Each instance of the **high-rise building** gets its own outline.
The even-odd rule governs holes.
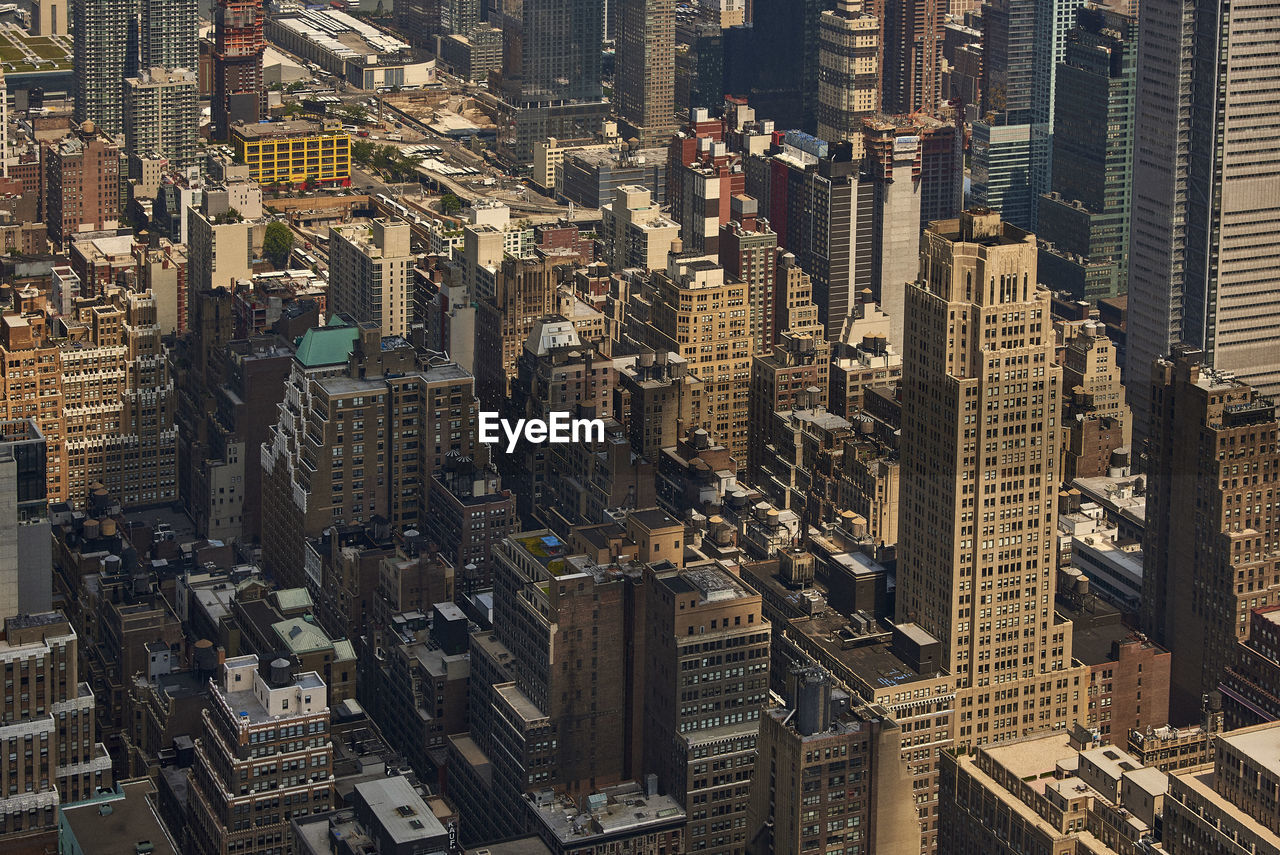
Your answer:
[[[1227,726],[1232,728],[1280,720],[1280,603],[1251,609],[1248,637],[1237,648],[1234,664],[1229,666],[1220,688],[1223,701],[1223,713]]]
[[[1062,355],[1063,373],[1063,429],[1061,481],[1068,484],[1078,478],[1107,476],[1111,467],[1113,453],[1130,446],[1132,419],[1126,403],[1115,347],[1098,321],[1087,321],[1077,326],[1064,328],[1064,333],[1069,337]]]
[[[21,614],[36,614],[49,611],[52,603],[51,580],[53,564],[46,492],[47,451],[45,442],[34,419],[0,421],[0,617]]]
[[[196,0],[140,0],[140,26],[139,67],[143,69],[162,68],[168,70],[184,69],[193,73],[198,71],[198,56],[197,33],[199,18]]]
[[[92,122],[86,122],[81,128],[48,147],[45,160],[45,217],[51,242],[67,248],[77,232],[116,228],[120,219],[120,185],[121,153],[117,142]],[[112,96],[118,110],[124,102],[118,90]]]
[[[32,20],[31,33],[38,36],[68,35],[68,26],[69,20],[66,0],[39,0],[31,5]]]
[[[502,97],[510,114],[497,139],[498,149],[503,156],[522,166],[532,165],[534,145],[552,136],[560,140],[591,140],[599,132],[611,106],[602,100],[602,50],[604,19],[604,0],[524,0],[491,10],[488,21],[502,30],[504,58],[501,71],[496,73],[494,92]]]
[[[760,0],[747,12],[751,27],[734,27],[724,31],[724,91],[746,98],[762,116],[772,117],[780,128],[798,128],[807,133],[814,133],[817,127],[820,66],[819,29],[822,12],[834,8],[836,0]]]
[[[139,61],[137,24],[139,0],[72,0],[71,13],[75,21],[73,40],[73,62],[74,118],[77,123],[92,122],[99,130],[115,135],[122,133],[124,125],[122,92],[125,78],[136,73]]]
[[[941,71],[944,26],[949,8],[946,0],[872,0],[870,11],[881,18],[880,33],[881,46],[880,95],[882,109],[892,113],[909,114],[918,111],[931,115],[937,110],[942,96]]]
[[[264,17],[262,0],[218,0],[214,12],[213,87],[211,132],[214,139],[224,140],[228,138],[231,124],[236,121],[255,123],[265,115],[265,89],[262,73],[262,62],[264,47]]]
[[[616,190],[614,199],[601,208],[601,236],[604,243],[604,259],[615,271],[633,267],[648,271],[666,267],[668,253],[679,236],[679,225],[661,213],[659,206],[651,201],[651,192],[646,188],[635,185],[624,185]]]
[[[782,855],[819,855],[842,845],[847,852],[886,855],[917,855],[920,845],[911,784],[901,760],[904,733],[885,708],[851,703],[847,693],[833,691],[831,676],[813,666],[790,675],[795,687],[792,708],[772,707],[762,714],[756,766],[748,825],[749,851]]]
[[[618,13],[616,69],[614,94],[625,137],[639,139],[641,146],[665,145],[677,128],[674,96],[675,84],[675,0],[620,0],[615,7]]]
[[[731,220],[721,226],[718,244],[718,256],[721,265],[730,276],[746,283],[753,353],[758,354],[770,353],[778,332],[775,327],[776,270],[778,237],[767,221],[757,216],[758,201],[749,196],[740,193],[731,199]]]
[[[1277,23],[1275,9],[1253,0],[1229,9],[1197,0],[1161,0],[1141,5],[1140,12],[1129,273],[1130,315],[1127,341],[1130,391],[1138,437],[1152,435],[1149,374],[1154,360],[1180,341],[1203,350],[1206,364],[1250,383],[1262,394],[1280,393],[1280,305],[1275,282],[1257,272],[1280,264],[1280,234],[1258,226],[1275,214],[1276,196],[1270,189],[1280,174],[1280,149],[1262,141],[1280,133],[1280,116],[1265,108],[1266,94],[1280,88],[1276,41],[1265,34]],[[1217,50],[1202,50],[1208,44],[1221,45]]]
[[[94,695],[87,682],[79,681],[78,637],[61,612],[4,616],[4,637],[0,641],[0,656],[24,690],[7,693],[0,704],[0,747],[14,759],[0,768],[0,836],[6,849],[36,852],[57,844],[58,805],[90,798],[112,784],[111,761],[104,745],[96,740]]]
[[[757,759],[757,739],[763,707],[768,697],[771,626],[761,615],[761,597],[721,564],[709,561],[683,567],[678,562],[653,564],[645,569],[645,617],[643,630],[644,682],[644,768],[658,776],[659,786],[683,805],[689,817],[687,835],[689,850],[716,853],[743,852],[748,837],[747,824],[752,775]]]
[[[1204,364],[1204,355],[1194,350],[1177,350],[1173,360],[1159,360],[1152,370],[1151,419],[1147,445],[1147,493],[1142,604],[1143,630],[1173,653],[1170,712],[1173,724],[1185,724],[1198,718],[1202,694],[1216,690],[1236,654],[1237,641],[1247,636],[1250,609],[1280,601],[1280,516],[1269,503],[1273,495],[1253,479],[1280,466],[1280,452],[1274,439],[1280,425],[1275,404],[1246,383],[1220,374]]]
[[[1042,282],[1053,291],[1069,291],[1073,298],[1093,301],[1127,292],[1131,170],[1136,74],[1136,21],[1109,8],[1091,6],[1078,10],[1077,24],[1068,35],[1063,63],[1058,67],[1050,194],[1038,197],[1038,236],[1054,246],[1041,252],[1040,266]]]
[[[195,746],[195,758],[188,801],[188,846],[199,855],[266,855],[292,851],[291,816],[328,811],[334,799],[332,779],[334,748],[330,733],[330,712],[327,686],[316,671],[294,674],[286,658],[260,664],[256,654],[227,659],[219,676],[209,681],[209,705],[202,711],[203,731]]]
[[[152,67],[126,79],[124,94],[124,134],[127,153],[138,155],[158,155],[166,158],[173,169],[183,170],[198,164],[200,157],[198,130],[199,93],[196,72],[186,70],[167,70],[161,67]]]
[[[1174,772],[1168,777],[1168,792],[1164,800],[1164,849],[1172,855],[1222,855],[1241,850],[1262,853],[1280,852],[1280,814],[1270,796],[1280,785],[1280,760],[1275,752],[1280,736],[1280,724],[1272,722],[1222,734],[1217,739],[1211,766],[1200,766]]]
[[[896,613],[900,622],[913,621],[941,642],[941,663],[957,682],[956,743],[981,746],[1051,727],[1069,727],[1085,717],[1086,670],[1071,664],[1072,623],[1054,617],[1057,558],[1058,423],[1062,374],[1055,362],[1048,293],[1036,285],[1036,238],[987,211],[971,211],[931,225],[922,238],[920,275],[907,292],[903,365],[900,514]]]
[[[362,322],[367,321],[379,326],[383,336],[408,337],[412,319],[410,301],[414,262],[410,244],[410,225],[406,222],[375,218],[368,226],[356,225],[332,227],[330,231],[329,266],[330,271],[329,308]]]
[[[43,324],[43,311],[32,306],[28,310],[0,315],[0,423],[33,421],[47,449],[43,479],[46,486],[46,499],[50,502],[67,501],[68,495],[65,455],[66,425],[63,404],[62,375],[57,345],[48,339]]]
[[[852,142],[854,160],[860,159],[863,145],[862,120],[876,112],[880,106],[879,82],[880,23],[874,15],[865,11],[860,0],[838,0],[835,10],[822,11],[819,21],[818,68],[817,136],[831,143],[846,141]]]
[[[1037,214],[1036,203],[1038,197],[1046,188],[1036,180],[1037,164],[1043,159],[1046,141],[1037,126],[1027,122],[1009,123],[979,121],[972,124],[970,156],[972,182],[969,191],[969,202],[1000,212],[1009,223],[1032,229]]]
[[[475,437],[464,426],[474,424],[477,415],[471,376],[443,357],[421,364],[412,346],[402,339],[382,339],[380,328],[370,322],[356,327],[335,316],[326,327],[308,330],[299,343],[277,422],[261,451],[263,474],[263,564],[285,584],[299,587],[303,582],[303,543],[336,523],[363,524],[381,516],[398,529],[421,526],[431,478],[451,452],[469,455]]]
[[[673,257],[666,271],[654,273],[649,283],[651,318],[638,326],[634,336],[657,350],[673,352],[687,360],[689,373],[696,374],[714,394],[703,411],[703,427],[728,448],[740,467],[745,467],[747,457],[750,365],[753,352],[746,284],[726,276],[723,268],[707,258],[686,259]]]

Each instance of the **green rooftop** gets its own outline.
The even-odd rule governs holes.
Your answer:
[[[297,655],[334,648],[333,641],[315,624],[303,618],[293,618],[272,624],[277,635],[290,652]]]
[[[284,612],[300,609],[312,610],[314,602],[305,588],[300,587],[279,590],[274,593],[279,609]]]
[[[301,364],[308,368],[342,364],[346,363],[354,348],[359,335],[359,329],[353,325],[338,326],[333,323],[336,317],[325,327],[308,329],[300,338],[297,345],[296,357]]]

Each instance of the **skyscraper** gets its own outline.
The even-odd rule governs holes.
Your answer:
[[[1275,441],[1278,422],[1275,404],[1245,383],[1214,373],[1198,351],[1176,349],[1175,358],[1157,362],[1152,375],[1151,420],[1148,443],[1147,495],[1142,608],[1144,630],[1173,653],[1170,712],[1175,725],[1197,720],[1202,694],[1215,690],[1236,655],[1236,642],[1246,636],[1250,609],[1280,602],[1280,520],[1265,482],[1280,464],[1280,454]]]
[[[198,70],[197,28],[198,17],[196,0],[140,0],[140,27],[139,64],[142,69],[158,67],[170,70],[182,68],[194,72]]]
[[[138,155],[158,155],[167,158],[172,167],[181,170],[196,164],[200,156],[197,128],[199,101],[197,74],[185,67],[169,70],[158,66],[141,71],[138,76],[126,78],[124,96],[124,133],[127,153]]]
[[[332,280],[329,296],[332,310],[346,314],[359,321],[373,322],[380,327],[382,335],[408,337],[411,319],[410,286],[414,261],[410,249],[410,226],[406,222],[378,219],[366,226],[355,225],[330,228],[329,260]]]
[[[619,0],[615,95],[618,113],[624,124],[624,136],[638,138],[643,147],[666,144],[676,129],[674,94],[675,84],[675,0]]]
[[[211,133],[215,139],[227,139],[231,123],[236,121],[257,122],[265,114],[265,91],[262,75],[262,60],[264,48],[262,0],[218,0],[214,13],[215,31],[213,63],[214,69]]]
[[[1249,0],[1226,7],[1202,0],[1154,0],[1141,6],[1133,180],[1133,203],[1129,258],[1131,307],[1128,338],[1129,380],[1135,417],[1135,437],[1149,434],[1150,365],[1179,341],[1203,350],[1206,364],[1234,374],[1265,394],[1280,392],[1280,288],[1271,272],[1280,266],[1280,231],[1263,225],[1280,214],[1280,148],[1274,141],[1280,133],[1280,116],[1272,107],[1280,82],[1280,50],[1273,36],[1280,14],[1269,3]]]
[[[881,54],[880,87],[882,108],[890,112],[907,114],[919,110],[931,115],[937,108],[941,94],[941,66],[944,25],[948,7],[945,0],[880,0],[872,4],[871,12],[881,18]]]
[[[1053,243],[1057,253],[1041,252],[1042,281],[1053,290],[1070,290],[1074,299],[1096,300],[1126,292],[1127,284],[1130,202],[1137,39],[1135,20],[1105,7],[1088,7],[1078,11],[1077,24],[1068,37],[1064,61],[1057,70],[1058,90],[1055,100],[1055,130],[1052,142],[1051,194],[1038,199],[1038,236]],[[1068,254],[1089,260],[1084,275],[1076,269],[1084,263],[1072,260]]]
[[[76,122],[92,121],[101,130],[111,134],[121,134],[124,128],[122,95],[125,78],[135,73],[138,60],[138,35],[136,25],[138,14],[138,0],[72,0],[72,15],[75,21],[73,41],[73,65],[74,117]]]
[[[880,23],[875,16],[863,10],[862,3],[857,0],[839,0],[835,10],[822,12],[819,23],[819,54],[817,120],[817,136],[829,142],[852,141],[855,161],[862,155],[862,119],[874,113],[879,107],[879,75],[878,60]]]
[[[922,237],[920,276],[907,292],[902,399],[902,466],[898,560],[897,621],[914,621],[942,643],[942,664],[956,679],[958,719],[954,737],[959,744],[978,745],[1024,735],[1042,728],[1071,726],[1085,716],[1086,670],[1072,667],[1072,625],[1055,617],[1058,420],[1062,372],[1055,362],[1048,293],[1036,286],[1036,238],[984,210],[931,224]]]

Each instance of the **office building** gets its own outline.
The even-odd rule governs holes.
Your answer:
[[[664,145],[677,128],[674,97],[675,83],[675,0],[618,0],[615,7],[618,19],[614,97],[625,138],[637,138],[642,146]]]
[[[1038,196],[1044,192],[1044,184],[1037,180],[1038,165],[1044,159],[1047,140],[1036,125],[1028,123],[999,124],[988,121],[977,121],[971,127],[971,184],[968,197],[971,204],[998,211],[1010,223],[1029,229],[1034,227]]]
[[[262,75],[262,60],[265,47],[263,0],[217,0],[214,10],[213,81],[211,134],[213,139],[224,140],[229,138],[231,126],[234,122],[255,123],[266,116],[266,92]]]
[[[21,614],[37,614],[49,611],[52,606],[51,577],[53,567],[46,484],[47,460],[46,443],[34,419],[0,421],[0,617]]]
[[[854,160],[861,159],[863,142],[862,119],[876,112],[880,107],[879,78],[880,22],[874,15],[864,10],[859,0],[838,0],[835,10],[823,11],[819,17],[817,136],[831,143],[849,141],[853,143]]]
[[[135,155],[156,155],[166,158],[171,168],[182,170],[197,165],[201,154],[197,127],[199,104],[198,84],[195,72],[184,70],[169,71],[161,67],[152,67],[126,79],[124,94],[124,135],[126,152]]]
[[[407,855],[418,852],[448,852],[450,835],[410,781],[401,775],[392,775],[379,780],[362,781],[353,787],[351,808],[307,815],[296,814],[290,823],[295,852],[299,855],[330,855],[336,849],[380,855]]]
[[[3,796],[0,800],[0,833],[7,847],[39,846],[42,837],[52,836],[59,823],[58,805],[88,799],[112,783],[111,760],[104,745],[96,739],[94,695],[87,682],[79,681],[78,636],[60,612],[48,612],[4,617],[4,637],[0,641],[0,659],[21,679],[26,679],[26,691],[7,694],[0,709],[0,746],[15,759],[0,769]]]
[[[248,165],[250,179],[265,185],[311,183],[331,185],[347,183],[350,176],[350,135],[336,122],[319,122],[306,120],[266,123],[233,122],[230,129],[230,141],[238,162]]]
[[[920,850],[911,784],[901,760],[904,734],[885,709],[852,701],[844,691],[833,690],[831,677],[819,668],[798,669],[790,676],[795,688],[792,708],[772,707],[762,713],[756,774],[753,779],[748,851],[784,855],[815,855],[831,851],[831,846],[843,846],[846,852],[916,855]]]
[[[747,823],[762,711],[768,697],[771,626],[761,615],[761,596],[717,562],[704,562],[680,568],[678,546],[674,557],[645,569],[644,682],[645,700],[643,726],[644,767],[658,777],[659,787],[682,804],[688,814],[687,843],[690,850],[714,853],[742,852],[748,840]],[[730,654],[738,665],[725,668]]]
[[[1080,8],[1076,25],[1068,34],[1064,61],[1058,69],[1050,193],[1038,198],[1038,236],[1053,246],[1041,250],[1042,281],[1051,291],[1068,291],[1073,298],[1094,301],[1126,292],[1127,288],[1137,44],[1135,20],[1105,7]]]
[[[902,469],[896,606],[899,622],[913,621],[941,642],[941,664],[957,681],[957,744],[986,745],[1042,729],[1071,727],[1084,716],[1085,671],[1072,665],[1070,622],[1056,620],[1052,606],[1056,581],[1057,406],[1062,381],[1049,325],[1049,293],[1037,288],[1035,236],[1002,221],[998,213],[972,211],[931,225],[922,238],[920,277],[907,291],[902,400]],[[1010,435],[1019,450],[1010,452]]]
[[[550,137],[565,140],[591,140],[610,113],[610,105],[603,101],[601,45],[604,31],[603,0],[531,0],[491,11],[488,21],[503,33],[504,61],[501,70],[493,75],[492,91],[503,99],[505,123],[496,143],[501,156],[524,168],[532,163],[535,144]]]
[[[500,410],[510,395],[516,375],[516,363],[537,320],[555,313],[558,307],[558,288],[562,266],[578,263],[580,256],[569,250],[546,252],[538,249],[532,257],[520,258],[508,255],[503,257],[495,282],[496,294],[479,298],[476,327],[475,375],[477,395],[488,410]]]
[[[74,119],[78,123],[90,122],[106,134],[119,135],[124,130],[123,97],[123,80],[135,73],[139,57],[136,25],[139,9],[139,0],[71,0],[71,14],[74,19],[73,58]]]
[[[328,294],[329,311],[339,312],[361,322],[371,322],[379,327],[382,335],[408,338],[411,321],[410,295],[414,261],[410,245],[410,225],[406,222],[376,219],[366,225],[352,225],[329,228],[329,268],[331,285]]]
[[[1155,768],[1145,767],[1118,747],[1089,747],[1061,733],[1023,739],[970,752],[948,751],[943,753],[940,852],[962,855],[992,855],[1028,851],[1094,853],[1098,855],[1118,855],[1151,851],[1157,844],[1164,812],[1164,839],[1168,841],[1168,812],[1172,798],[1172,777]]]
[[[263,487],[263,565],[285,585],[303,585],[304,542],[336,524],[365,524],[380,516],[399,530],[422,525],[431,476],[451,452],[470,455],[475,436],[462,425],[475,424],[476,410],[471,376],[443,357],[420,364],[411,344],[397,337],[382,339],[380,328],[371,323],[351,326],[335,316],[326,327],[307,330],[298,346],[277,421],[262,449]]]
[[[63,405],[62,375],[57,345],[49,339],[44,328],[42,306],[33,305],[26,311],[0,315],[0,422],[7,423],[32,421],[44,441],[46,449],[45,483],[47,500],[51,502],[66,501],[69,496],[65,452],[66,424]]]
[[[1275,404],[1248,384],[1212,370],[1201,352],[1187,349],[1155,364],[1149,398],[1153,408],[1146,460],[1147,493],[1142,600],[1143,630],[1174,654],[1170,720],[1182,725],[1198,717],[1202,694],[1216,690],[1237,652],[1237,642],[1247,635],[1250,609],[1280,603],[1280,569],[1277,565],[1280,519],[1263,487],[1252,480],[1280,465],[1280,450],[1274,441],[1279,424]]]
[[[668,254],[679,237],[679,226],[661,213],[659,207],[652,202],[649,189],[635,185],[625,185],[617,189],[614,199],[601,208],[601,234],[604,244],[603,260],[613,269],[637,268],[647,271],[665,268]]]
[[[704,407],[702,427],[729,448],[739,467],[745,467],[747,458],[750,366],[753,353],[746,283],[732,280],[719,265],[706,258],[685,259],[673,256],[665,272],[655,272],[647,286],[653,291],[648,300],[652,314],[648,321],[638,325],[633,335],[657,351],[670,351],[686,361],[688,372],[696,375],[714,392],[713,404]],[[715,348],[707,349],[708,342],[715,342]]]
[[[1274,282],[1257,276],[1257,270],[1274,267],[1280,255],[1280,235],[1257,225],[1274,215],[1274,194],[1267,189],[1280,167],[1280,150],[1256,142],[1280,132],[1280,117],[1265,108],[1266,94],[1280,89],[1280,69],[1274,40],[1265,35],[1275,23],[1275,11],[1262,2],[1234,6],[1228,16],[1216,5],[1189,0],[1163,0],[1141,6],[1138,61],[1128,293],[1133,297],[1128,340],[1130,393],[1140,439],[1155,435],[1150,421],[1151,364],[1180,341],[1203,351],[1205,365],[1232,374],[1264,394],[1280,393],[1280,304]],[[1198,49],[1201,44],[1221,44],[1217,53]],[[1209,114],[1223,117],[1219,123],[1198,120]]]
[[[722,91],[743,97],[762,115],[774,119],[778,128],[797,128],[806,133],[816,133],[818,116],[820,65],[820,23],[822,13],[834,7],[834,0],[760,0],[747,17],[751,27],[732,27],[723,31],[724,74]]]
[[[748,311],[753,354],[768,354],[776,340],[778,332],[775,327],[776,273],[778,237],[766,220],[758,218],[758,200],[740,193],[730,200],[730,222],[721,225],[717,248],[719,261],[728,275],[747,284]]]
[[[880,98],[882,107],[887,113],[910,114],[918,111],[928,115],[934,114],[944,96],[941,85],[941,68],[943,41],[943,29],[950,7],[942,0],[911,0],[902,3],[879,0],[870,4],[870,10],[880,18]]]
[[[202,713],[203,730],[195,744],[195,759],[188,792],[188,845],[199,855],[262,854],[293,851],[289,818],[295,815],[326,812],[333,803],[333,744],[330,733],[330,712],[327,686],[315,671],[293,674],[287,659],[261,663],[253,654],[227,659],[220,674],[210,681],[209,703]]]
[[[197,0],[139,0],[140,11],[139,64],[140,69],[162,68],[169,71],[183,69],[194,73],[198,71],[198,55],[197,34],[199,18]]]
[[[1234,664],[1228,667],[1224,679],[1219,688],[1223,701],[1223,709],[1226,725],[1233,728],[1280,720],[1280,605],[1275,604],[1251,609],[1248,638],[1240,642],[1236,652]]]
[[[1259,853],[1280,853],[1280,816],[1270,795],[1280,784],[1280,761],[1276,753],[1279,725],[1273,722],[1219,735],[1212,764],[1174,772],[1168,777],[1168,794],[1164,801],[1164,849],[1173,855],[1219,855],[1242,850]]]
[[[1068,338],[1062,355],[1063,373],[1063,440],[1062,481],[1069,484],[1076,479],[1107,476],[1111,469],[1114,455],[1130,448],[1132,418],[1125,397],[1115,348],[1099,322],[1087,321],[1075,326],[1062,325]]]
[[[45,161],[45,216],[50,240],[57,246],[68,247],[77,232],[110,230],[118,227],[120,219],[120,186],[121,152],[116,141],[91,121],[49,147]],[[123,102],[120,92],[112,94],[118,112]],[[117,117],[117,133],[122,130],[120,117]]]

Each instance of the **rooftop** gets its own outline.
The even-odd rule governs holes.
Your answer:
[[[325,130],[320,122],[305,120],[289,120],[285,121],[249,123],[234,123],[232,127],[233,132],[248,140],[315,135],[322,134],[347,136],[341,127]]]
[[[548,794],[534,794],[536,816],[562,844],[574,846],[586,845],[592,838],[616,835],[627,836],[654,832],[655,827],[683,826],[686,813],[670,795],[647,795],[637,783],[629,782],[602,790],[586,797],[581,810],[568,798],[556,798]]]
[[[425,838],[446,836],[445,829],[408,780],[400,775],[357,784],[355,790],[358,798],[364,801],[393,842],[401,844]]]
[[[136,855],[148,843],[151,855],[178,855],[178,851],[158,815],[151,797],[156,793],[155,785],[148,779],[119,783],[117,791],[103,794],[90,799],[61,807],[63,823],[78,844],[77,851],[90,851],[97,855]]]
[[[1250,728],[1221,736],[1220,739],[1244,756],[1251,758],[1254,763],[1274,775],[1280,775],[1280,723]]]

